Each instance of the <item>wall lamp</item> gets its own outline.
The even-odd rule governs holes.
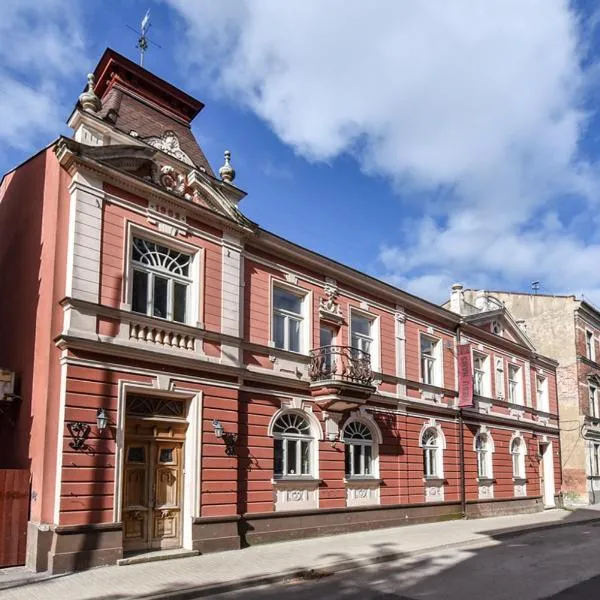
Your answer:
[[[238,438],[238,434],[234,433],[229,433],[225,432],[224,428],[220,420],[214,419],[212,423],[213,428],[215,436],[219,439],[223,439],[225,446],[225,451],[228,456],[234,456],[236,453],[236,443]]]
[[[86,447],[86,443],[91,431],[91,428],[89,424],[79,421],[75,421],[67,424],[67,428],[73,440],[68,445],[75,450],[81,450]],[[97,410],[96,421],[96,426],[99,433],[102,433],[108,426],[109,422],[109,418],[106,412],[103,408]]]

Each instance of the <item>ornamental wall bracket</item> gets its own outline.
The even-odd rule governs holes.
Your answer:
[[[324,297],[321,297],[319,301],[319,312],[321,319],[339,324],[343,322],[343,317],[341,308],[337,301],[337,298],[339,294],[338,288],[328,283],[324,286]]]
[[[190,157],[181,149],[179,140],[176,134],[171,130],[166,130],[161,137],[151,137],[143,139],[145,142],[155,148],[193,167],[194,164]]]

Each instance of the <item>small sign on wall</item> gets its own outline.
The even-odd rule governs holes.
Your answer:
[[[472,360],[471,345],[467,343],[458,345],[458,376],[459,398],[458,406],[461,407],[473,406],[473,375]]]

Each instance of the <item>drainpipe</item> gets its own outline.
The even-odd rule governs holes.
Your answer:
[[[458,411],[459,437],[459,458],[460,482],[461,517],[466,519],[466,484],[465,465],[464,442],[463,410],[460,406],[459,406]],[[457,349],[460,342],[460,321],[456,326],[456,335]],[[455,358],[455,369],[458,369],[458,365]]]
[[[459,442],[460,454],[459,458],[460,466],[460,477],[461,481],[460,485],[461,505],[461,514],[462,518],[466,518],[466,481],[465,472],[464,449],[464,438],[463,415],[462,408],[459,408]]]

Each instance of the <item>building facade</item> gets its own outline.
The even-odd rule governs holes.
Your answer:
[[[465,290],[465,301],[472,305],[483,304],[485,298],[494,298],[505,306],[517,318],[537,349],[542,353],[558,361],[557,376],[561,428],[562,462],[564,480],[563,489],[565,502],[571,505],[594,504],[600,502],[600,412],[599,408],[600,380],[600,311],[590,303],[574,296],[566,296]]]
[[[233,185],[235,175],[228,155],[217,176],[192,135],[190,124],[203,104],[114,52],[106,50],[70,118],[73,137],[62,137],[4,177],[0,189],[0,276],[7,293],[0,298],[0,365],[16,374],[21,402],[11,422],[1,421],[1,467],[30,467],[31,501],[27,560],[32,567],[58,572],[116,562],[125,552],[177,548],[206,552],[283,539],[441,519],[539,510],[554,505],[561,486],[555,362],[539,355],[505,310],[482,312],[472,321],[280,238],[245,218],[239,206],[246,193]]]

